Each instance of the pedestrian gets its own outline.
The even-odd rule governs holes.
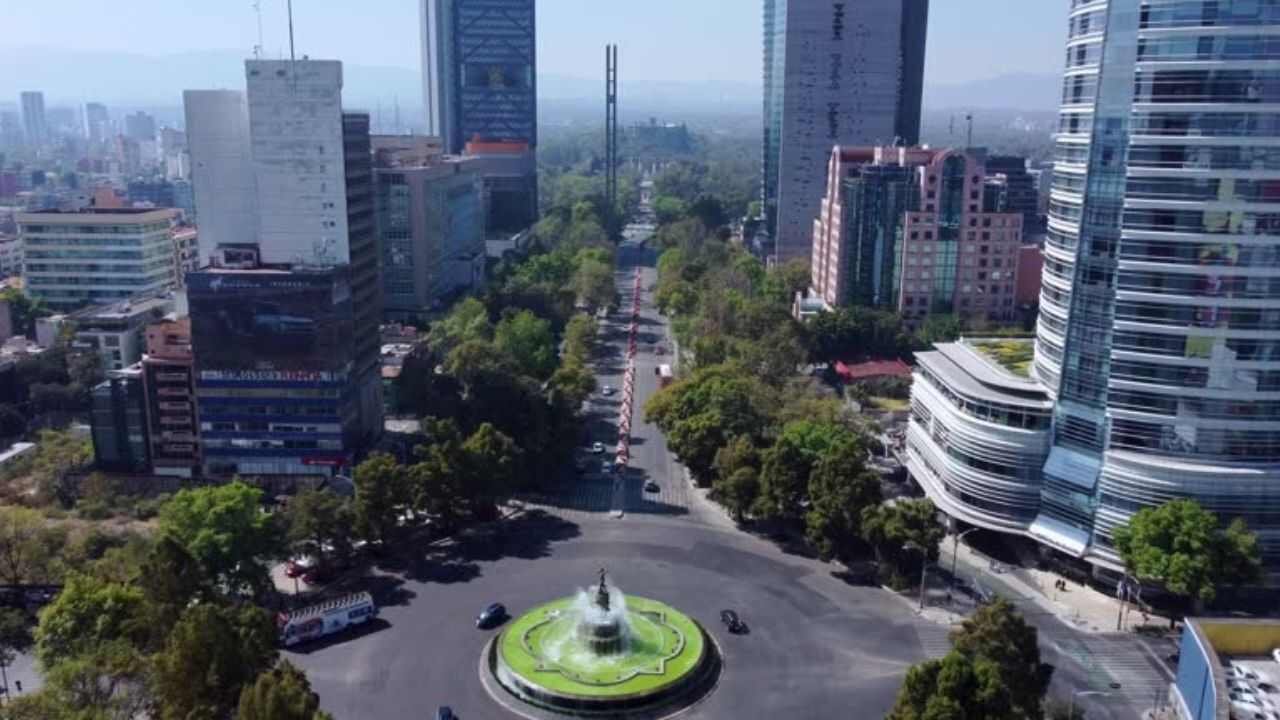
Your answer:
[[[22,684],[20,680],[15,680],[15,686],[18,693],[22,693]]]

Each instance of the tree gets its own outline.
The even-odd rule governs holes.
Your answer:
[[[14,608],[0,608],[0,670],[11,665],[19,653],[24,653],[30,649],[33,644],[34,640],[25,615],[22,611]]]
[[[133,720],[146,715],[153,702],[148,687],[148,665],[146,656],[129,642],[114,640],[88,647],[81,653],[62,660],[44,673],[45,686],[37,692],[13,698],[6,705],[4,713],[5,720]]]
[[[882,497],[879,476],[864,465],[867,454],[864,444],[851,438],[838,442],[820,457],[810,476],[809,487],[810,507],[805,516],[807,538],[823,559],[851,557],[861,540],[861,523],[863,510],[880,504]]]
[[[660,195],[653,200],[652,207],[658,223],[663,225],[674,222],[684,217],[688,210],[686,204],[678,198],[665,195]]]
[[[479,299],[469,297],[457,303],[444,318],[432,325],[427,337],[427,343],[433,355],[438,358],[443,358],[456,347],[466,342],[490,340],[494,331],[490,321],[487,308]]]
[[[0,301],[7,303],[10,316],[11,325],[15,332],[31,338],[35,338],[35,323],[38,318],[46,317],[52,314],[42,300],[30,297],[21,290],[14,288],[8,288],[0,292]]]
[[[511,360],[521,373],[542,380],[549,378],[557,366],[556,342],[550,323],[527,310],[507,314],[498,324],[495,330],[494,343],[497,349]]]
[[[575,406],[580,406],[595,390],[597,386],[595,375],[576,358],[570,357],[554,372],[549,381],[550,386],[560,391]]]
[[[464,471],[466,475],[466,494],[473,513],[482,518],[492,515],[496,503],[505,498],[515,489],[516,465],[519,449],[513,440],[488,423],[484,423],[461,445],[464,456]]]
[[[891,584],[899,587],[906,584],[908,574],[919,570],[921,561],[937,562],[940,542],[946,533],[936,518],[936,507],[927,499],[907,499],[866,508],[862,515],[862,538],[872,546],[882,570]]]
[[[150,547],[136,575],[134,582],[147,599],[148,623],[153,640],[152,645],[159,646],[186,609],[195,601],[212,601],[216,595],[210,586],[208,577],[198,561],[180,543],[169,537],[161,537]]]
[[[1021,714],[1010,703],[1006,677],[1002,676],[998,665],[984,658],[974,659],[954,651],[939,660],[932,660],[912,666],[908,671],[894,706],[885,720],[1026,720],[1037,716]]]
[[[715,229],[727,224],[728,219],[724,205],[720,198],[712,194],[702,193],[696,197],[689,206],[687,211],[689,215],[699,220],[707,229]]]
[[[153,659],[153,680],[160,720],[216,719],[226,717],[236,708],[243,688],[276,662],[278,654],[276,648],[277,633],[271,615],[264,610],[251,606],[227,607],[214,604],[198,604],[187,609],[169,636],[165,646]]]
[[[916,346],[928,350],[934,343],[953,342],[958,339],[964,330],[963,324],[958,316],[950,314],[930,314],[922,325],[916,336]]]
[[[25,416],[14,406],[10,404],[0,404],[0,437],[10,438],[19,436],[25,432],[27,420]]]
[[[1158,507],[1141,509],[1125,524],[1112,531],[1115,545],[1128,571],[1143,581],[1158,582],[1171,592],[1186,597],[1195,604],[1197,612],[1215,598],[1218,586],[1225,584],[1244,584],[1256,581],[1261,573],[1260,549],[1257,537],[1249,531],[1243,520],[1237,518],[1224,529],[1215,515],[1188,498],[1168,502]]]
[[[563,358],[567,360],[575,360],[580,364],[585,365],[590,359],[595,347],[599,328],[596,319],[587,313],[578,313],[571,318],[565,328],[563,335]]]
[[[1041,662],[1037,630],[1026,622],[1008,600],[999,599],[982,605],[952,634],[953,650],[976,662],[984,659],[994,663],[1007,686],[1009,703],[1017,718],[1039,718],[1043,716],[1041,704],[1051,680],[1052,666]]]
[[[141,589],[135,586],[104,582],[86,575],[70,574],[62,590],[52,602],[41,610],[35,636],[35,650],[37,658],[45,669],[51,669],[61,661],[87,651],[100,644],[120,640],[142,649],[149,638],[148,617],[145,597]]]
[[[660,391],[649,400],[645,410],[647,421],[655,423],[666,435],[670,448],[690,470],[694,477],[705,486],[712,481],[716,453],[735,436],[758,438],[762,436],[768,423],[768,415],[763,404],[768,393],[761,383],[741,369],[724,364],[700,368],[688,377],[678,381]]]
[[[616,295],[616,287],[613,275],[614,271],[612,266],[593,258],[588,258],[581,261],[571,280],[570,286],[574,292],[578,303],[592,309],[607,307],[613,305]]]
[[[739,468],[726,478],[717,478],[712,486],[715,499],[726,507],[737,522],[742,522],[748,513],[759,500],[760,492],[759,472],[754,468],[747,465]]]
[[[178,543],[197,561],[214,584],[233,592],[250,589],[258,592],[270,584],[265,562],[283,555],[283,531],[261,507],[262,491],[238,481],[229,484],[181,490],[162,507],[158,519],[161,533]]]
[[[0,576],[7,584],[20,585],[48,579],[51,558],[47,553],[45,525],[42,516],[37,511],[17,506],[0,507]]]
[[[252,685],[245,686],[241,692],[236,720],[328,720],[329,716],[319,710],[319,697],[312,689],[304,673],[286,660],[274,668],[259,675]]]
[[[332,548],[337,555],[344,556],[350,553],[352,537],[351,503],[331,492],[321,490],[307,489],[291,498],[286,513],[289,543],[294,546],[302,546],[322,562],[326,560],[326,548]]]
[[[93,457],[92,443],[88,438],[78,437],[70,431],[43,430],[38,434],[37,445],[31,460],[31,473],[43,498],[50,501],[57,501],[67,508],[74,504],[77,488],[70,478],[71,473],[89,464]]]
[[[355,532],[361,537],[371,542],[386,542],[396,526],[397,518],[407,498],[406,471],[393,456],[383,453],[375,453],[356,467],[354,475],[355,494],[353,509]]]
[[[761,474],[761,493],[757,508],[761,515],[768,518],[786,521],[801,520],[804,516],[804,507],[809,498],[809,485],[812,469],[819,459],[840,441],[855,442],[847,429],[837,425],[802,420],[785,425],[773,446],[763,453],[763,466]]]

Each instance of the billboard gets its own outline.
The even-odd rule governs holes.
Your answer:
[[[223,372],[229,377],[247,377],[256,373],[264,378],[309,377],[344,371],[351,364],[353,349],[353,316],[349,281],[345,268],[314,272],[212,271],[188,274],[188,292],[195,363],[203,378]]]

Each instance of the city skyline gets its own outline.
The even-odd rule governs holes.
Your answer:
[[[595,58],[604,41],[620,44],[629,81],[655,82],[691,79],[690,67],[697,67],[696,80],[760,85],[760,9],[756,0],[706,0],[693,4],[662,0],[639,5],[593,3],[589,0],[560,0],[539,3],[538,65],[545,74],[593,78],[583,58]],[[136,12],[116,17],[93,11],[87,0],[54,0],[50,3],[6,7],[4,23],[23,42],[13,50],[48,52],[106,52],[156,56],[212,51],[238,51],[249,58],[258,42],[257,20],[249,3],[191,8],[153,0],[135,0]],[[931,13],[925,84],[955,84],[989,79],[1008,73],[1059,73],[1063,67],[1059,48],[1066,32],[1067,2],[1021,3],[1008,0],[976,0],[964,3],[936,3]],[[296,52],[319,58],[340,59],[346,64],[415,70],[419,67],[417,17],[419,0],[392,0],[351,15],[338,3],[295,4]],[[262,4],[264,58],[287,56],[288,46],[284,2],[271,0]],[[198,37],[182,33],[150,33],[143,52],[135,40],[140,30],[200,26]],[[55,30],[46,20],[55,14],[60,20]],[[1011,25],[1021,28],[1016,35],[1003,30]],[[983,21],[998,16],[1001,23]]]

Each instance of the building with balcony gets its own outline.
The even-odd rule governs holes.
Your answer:
[[[830,154],[826,192],[813,225],[812,288],[827,306],[854,305],[894,309],[910,327],[918,327],[931,314],[944,313],[988,323],[1005,323],[1015,318],[1015,291],[1023,213],[989,212],[984,157],[980,152],[939,149],[894,147],[854,148],[838,146]]]
[[[18,213],[16,217],[24,254],[24,271],[27,293],[56,310],[73,310],[87,305],[117,302],[136,296],[160,293],[173,287],[177,281],[171,228],[179,213],[171,209],[114,209],[91,208],[76,212],[44,211],[32,213]]]
[[[1179,498],[1194,499],[1225,522],[1242,518],[1259,537],[1263,560],[1273,571],[1280,563],[1280,204],[1280,68],[1272,34],[1280,25],[1280,7],[1273,3],[1204,1],[1153,3],[1137,0],[1072,0],[1044,261],[1040,306],[1031,376],[1054,403],[1050,442],[1041,472],[1038,514],[1025,531],[1047,548],[1105,571],[1121,570],[1111,533],[1139,510]],[[957,517],[976,516],[990,496],[977,495],[962,508],[929,482],[921,482],[932,497]],[[980,518],[974,523],[1002,530],[1009,526]]]
[[[194,375],[194,357],[192,352],[190,317],[172,317],[148,325],[145,331],[146,353],[142,361],[142,375],[146,405],[151,468],[154,474],[190,478],[200,474],[201,457]]]

